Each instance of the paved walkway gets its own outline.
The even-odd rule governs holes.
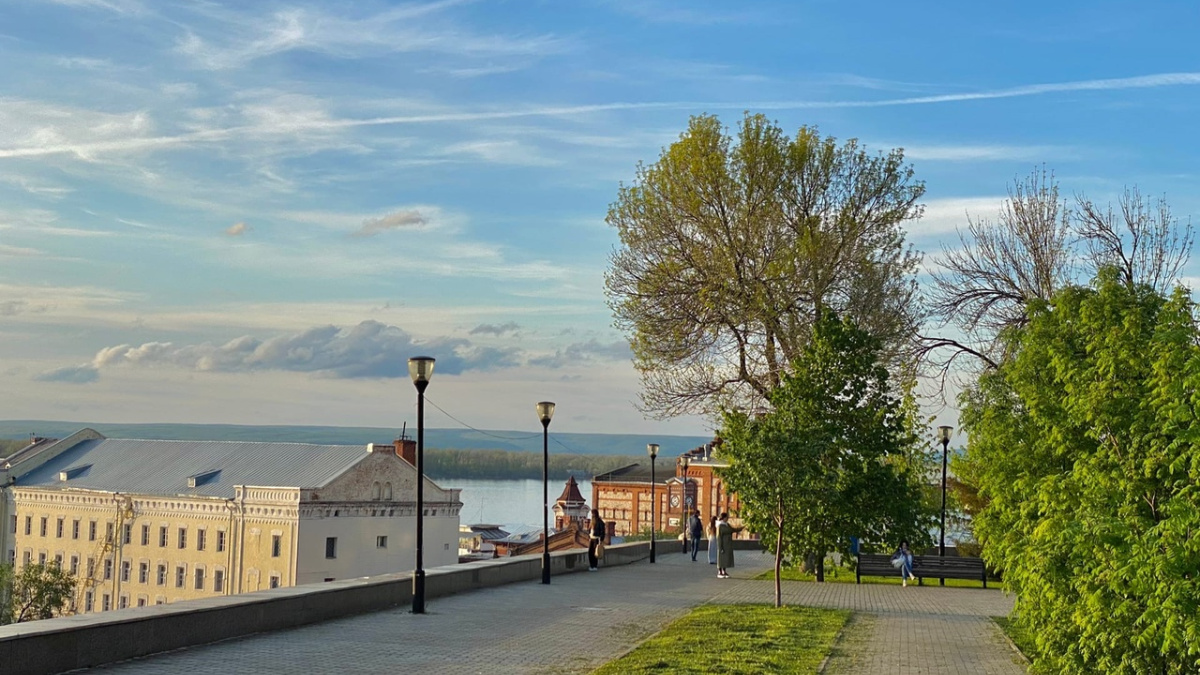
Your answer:
[[[358,674],[362,673],[585,673],[625,652],[698,603],[773,602],[773,583],[748,580],[772,564],[769,555],[739,551],[733,580],[716,580],[714,567],[675,552],[659,554],[657,564],[639,564],[555,577],[549,587],[533,581],[429,600],[426,615],[413,615],[401,608],[154,656],[98,669],[108,674],[186,673],[195,674],[249,672]],[[995,590],[792,582],[783,584],[786,604],[854,609],[857,617],[845,634],[830,665],[830,672],[878,673],[1017,674],[1026,672],[987,617],[1009,613],[1013,601]]]

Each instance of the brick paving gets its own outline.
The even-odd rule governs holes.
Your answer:
[[[96,669],[110,674],[275,672],[280,673],[533,673],[585,673],[622,654],[695,605],[710,602],[773,602],[773,583],[748,580],[772,564],[769,555],[739,551],[733,579],[716,580],[715,567],[674,552],[659,554],[657,564],[643,563],[555,577],[549,587],[534,581],[428,600],[426,615],[412,615],[405,609],[390,610],[169,653]],[[786,604],[852,609],[857,614],[829,665],[829,672],[999,674],[1025,672],[987,616],[1008,614],[1013,601],[996,590],[785,582],[784,595]]]

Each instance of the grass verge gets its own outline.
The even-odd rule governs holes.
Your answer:
[[[802,607],[776,607],[759,604],[737,604],[733,605],[703,605],[677,620],[624,656],[595,670],[593,675],[618,675],[642,673],[721,673],[755,675],[762,673],[815,673],[832,646],[837,635],[850,617],[850,612]]]
[[[856,583],[855,573],[852,569],[845,567],[826,567],[825,581],[836,583]],[[815,576],[793,567],[786,567],[781,570],[782,581],[815,581]],[[901,580],[898,574],[894,577],[863,576],[862,580],[863,584],[901,585]],[[983,589],[982,582],[973,580],[955,579],[946,579],[944,584],[948,587]],[[769,569],[753,577],[757,580],[774,580],[774,569]],[[989,581],[988,590],[997,589],[1002,589],[1002,582],[996,581]],[[938,586],[938,580],[926,578],[923,583],[927,586]],[[912,581],[909,585],[915,585],[916,581]]]
[[[1027,661],[1031,661],[1031,655],[1034,654],[1032,637],[1017,623],[1009,617],[997,616],[990,617],[1000,628],[1005,635],[1012,641]]]

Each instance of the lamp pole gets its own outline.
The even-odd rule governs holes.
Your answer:
[[[942,480],[942,492],[941,515],[939,558],[945,558],[945,532],[946,510],[947,469],[948,459],[948,444],[953,431],[953,427],[943,425],[938,428],[939,434],[939,438],[943,447]],[[944,586],[944,577],[940,580],[940,585]]]
[[[649,560],[651,564],[655,563],[655,538],[656,516],[655,481],[655,461],[660,447],[658,444],[652,443],[647,445],[647,451],[651,461],[651,512],[650,553]]]
[[[416,468],[417,472],[416,495],[416,565],[413,576],[412,601],[412,613],[420,614],[425,612],[425,572],[423,568],[423,487],[424,480],[423,465],[423,433],[424,393],[434,370],[435,358],[420,356],[408,359],[409,374],[418,392],[417,405],[417,431]]]
[[[681,519],[681,528],[684,535],[682,540],[683,542],[682,551],[685,555],[688,551],[688,544],[687,519],[689,516],[687,502],[687,473],[690,461],[689,455],[684,454],[679,461],[682,472],[681,493],[680,498],[682,518]]]
[[[548,535],[548,428],[555,409],[555,403],[544,401],[538,403],[536,407],[538,415],[543,427],[543,518],[542,584],[550,584],[550,561]]]

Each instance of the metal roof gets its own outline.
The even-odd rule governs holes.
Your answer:
[[[181,494],[233,498],[235,485],[305,488],[320,488],[365,458],[366,447],[263,442],[140,440],[100,438],[82,441],[40,466],[17,478],[17,486],[70,487],[127,493],[173,495]],[[60,481],[59,474],[89,465],[89,469],[65,482]],[[189,489],[188,479],[215,471],[219,472]]]

